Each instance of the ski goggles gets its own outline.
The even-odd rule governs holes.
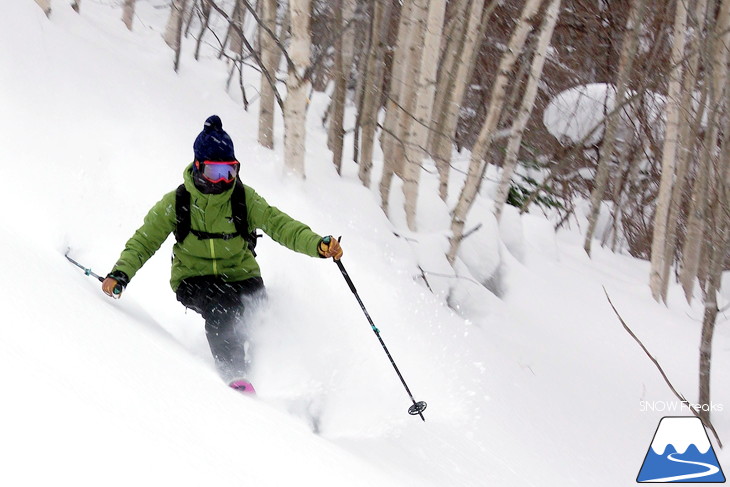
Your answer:
[[[213,183],[218,183],[223,182],[230,183],[234,181],[238,173],[239,167],[238,161],[221,162],[215,161],[203,161],[199,164],[198,168],[204,178]]]

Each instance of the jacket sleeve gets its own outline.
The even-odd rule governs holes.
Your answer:
[[[153,206],[144,219],[144,223],[127,242],[126,245],[112,271],[120,271],[125,273],[131,280],[148,259],[157,251],[166,239],[174,230],[176,222],[175,209],[175,191],[166,195],[157,203]]]
[[[294,251],[314,257],[319,257],[317,247],[322,237],[313,231],[306,225],[294,219],[275,207],[271,206],[251,188],[246,185],[246,201],[248,210],[249,224],[250,229],[259,228],[278,243]]]

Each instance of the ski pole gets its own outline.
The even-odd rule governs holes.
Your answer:
[[[92,271],[90,268],[85,267],[73,259],[68,255],[70,248],[65,254],[66,259],[76,266],[80,268],[84,271],[85,275],[93,277],[97,279],[98,281],[103,282],[105,278],[100,276]],[[122,285],[118,284],[114,287],[113,292],[115,295],[119,295],[123,291]]]
[[[427,406],[426,401],[420,401],[416,402],[400,371],[395,363],[382,338],[379,330],[374,323],[359,295],[348,273],[340,260],[333,260],[336,264],[360,306],[377,338],[391,363],[410,398],[413,404],[408,408],[408,413],[412,415],[419,415],[424,422],[425,420],[423,413]]]

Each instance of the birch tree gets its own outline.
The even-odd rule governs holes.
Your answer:
[[[449,95],[448,90],[441,89],[453,85],[457,65],[469,30],[467,26],[470,19],[469,13],[470,7],[474,5],[473,0],[455,0],[456,6],[452,8],[451,15],[443,30],[441,52],[438,72],[437,87],[434,103],[433,111],[435,115],[443,112],[448,101]],[[438,131],[437,127],[441,117],[436,116],[433,121],[428,143],[429,151],[434,152],[433,148],[436,142]]]
[[[334,50],[334,64],[332,75],[334,82],[334,91],[331,103],[331,114],[328,135],[328,146],[332,150],[333,158],[333,163],[339,175],[341,172],[344,132],[343,125],[347,75],[343,57],[343,42],[342,31],[344,27],[343,22],[343,0],[337,0],[334,7],[335,15],[335,39],[333,48]]]
[[[500,61],[497,75],[492,88],[489,109],[475,144],[472,148],[472,153],[466,180],[461,192],[452,216],[450,246],[447,256],[450,263],[454,264],[458,249],[462,239],[466,217],[473,203],[481,184],[486,168],[485,158],[491,146],[504,103],[510,74],[532,28],[531,22],[540,7],[541,0],[527,0],[523,8],[521,15],[513,32],[508,46]]]
[[[333,153],[333,162],[339,173],[341,169],[344,134],[343,124],[347,90],[347,84],[350,75],[354,45],[354,28],[353,21],[355,6],[353,0],[336,0],[334,10],[335,36],[333,48],[334,52],[334,64],[332,72],[332,78],[334,82],[334,91],[330,105],[330,122],[328,128],[328,146]]]
[[[131,31],[132,30],[134,15],[135,14],[136,0],[124,0],[122,15],[122,20],[127,28]]]
[[[709,103],[710,109],[707,122],[708,127],[697,176],[694,184],[685,240],[682,251],[682,261],[680,269],[680,278],[687,301],[691,301],[694,287],[694,282],[700,272],[700,261],[708,202],[708,187],[710,176],[712,155],[715,151],[715,146],[719,129],[722,94],[727,85],[728,73],[726,68],[728,60],[728,51],[730,44],[730,0],[723,0],[717,15],[714,28],[706,43],[711,63],[709,70],[711,76],[709,81],[710,87]]]
[[[662,300],[666,302],[670,273],[670,268],[675,258],[677,242],[677,230],[683,197],[688,180],[689,164],[692,157],[691,150],[697,137],[689,135],[699,133],[699,127],[704,116],[706,103],[702,101],[707,95],[707,85],[703,84],[700,97],[701,101],[697,105],[697,109],[693,109],[694,95],[700,56],[701,39],[704,28],[707,6],[707,0],[698,0],[690,18],[692,35],[688,42],[689,57],[684,75],[681,98],[679,145],[677,155],[675,184],[673,185],[672,194],[667,221],[667,231],[666,244],[664,250],[664,263],[661,279],[663,284],[662,295]]]
[[[417,210],[418,188],[422,164],[427,155],[425,149],[428,139],[428,130],[431,125],[432,114],[436,84],[436,79],[446,4],[446,0],[430,0],[428,7],[428,13],[418,79],[414,119],[410,123],[411,129],[407,135],[405,165],[403,174],[406,218],[408,226],[411,231],[416,231],[416,216]]]
[[[380,183],[381,206],[384,212],[388,215],[390,190],[393,175],[402,173],[403,149],[403,138],[405,127],[409,122],[408,118],[413,110],[412,104],[414,91],[413,87],[417,74],[416,60],[420,58],[422,46],[423,26],[425,21],[423,4],[417,5],[415,0],[406,0],[402,7],[396,51],[393,61],[394,68],[391,74],[391,81],[384,123],[384,128],[381,134],[381,146],[384,156],[384,165]]]
[[[598,164],[593,189],[590,200],[590,211],[588,221],[588,228],[584,244],[585,251],[590,257],[592,241],[605,192],[607,187],[610,165],[612,160],[621,111],[614,111],[614,115],[608,117],[602,143],[600,148]],[[627,25],[626,33],[623,40],[615,91],[614,106],[621,106],[626,96],[628,79],[633,67],[636,54],[639,34],[646,7],[646,0],[633,0]]]
[[[50,16],[51,10],[51,0],[35,0],[37,4],[47,16]]]
[[[172,0],[170,9],[171,8],[163,38],[167,45],[175,52],[174,63],[174,70],[177,72],[179,65],[181,46],[181,42],[183,19],[183,13],[185,9],[186,0]]]
[[[411,18],[410,27],[404,40],[405,48],[401,51],[402,55],[399,59],[394,58],[393,63],[399,66],[398,71],[394,70],[393,75],[398,73],[399,77],[392,80],[397,83],[397,90],[390,94],[389,99],[393,104],[389,104],[386,112],[385,127],[381,140],[384,157],[392,167],[395,174],[402,177],[405,157],[405,144],[407,135],[414,112],[416,96],[416,84],[418,79],[423,49],[423,42],[428,12],[428,0],[410,0],[409,18]],[[382,187],[383,181],[381,181],[381,189],[386,189]]]
[[[261,75],[260,88],[258,134],[258,143],[267,148],[274,149],[274,117],[275,103],[274,88],[271,82]],[[259,29],[259,43],[261,50],[261,58],[266,70],[273,75],[276,71],[280,56],[274,38],[264,29]],[[276,31],[277,0],[261,0],[261,20],[271,33]]]
[[[721,286],[724,263],[729,249],[730,237],[729,219],[730,211],[730,132],[725,132],[722,143],[722,154],[713,207],[710,215],[712,232],[710,236],[711,244],[709,248],[710,256],[705,289],[705,300],[703,322],[700,343],[699,378],[699,404],[711,404],[711,382],[712,344],[718,311],[717,295]],[[726,115],[730,107],[730,90],[725,89],[725,107]],[[710,410],[703,408],[699,415],[709,423]],[[728,67],[724,64],[721,68],[727,72]]]
[[[370,46],[367,52],[367,58],[365,72],[365,79],[362,85],[362,107],[359,114],[359,122],[361,133],[358,176],[364,186],[369,187],[371,182],[371,177],[373,150],[377,123],[377,117],[381,104],[383,79],[385,71],[385,52],[387,48],[387,34],[392,2],[375,0],[370,35]]]
[[[230,50],[234,53],[238,54],[243,52],[244,43],[243,40],[243,31],[246,14],[246,9],[243,4],[242,0],[236,0],[236,2],[232,16],[233,21],[229,25],[227,37],[228,37]]]
[[[291,39],[290,37],[289,56],[292,62],[288,68],[287,81],[287,95],[284,105],[284,123],[285,129],[284,138],[285,164],[288,171],[304,179],[304,165],[306,149],[306,117],[308,105],[308,95],[311,82],[305,75],[310,64],[310,52],[311,40],[310,25],[311,9],[310,0],[289,0]]]
[[[466,28],[462,32],[461,40],[447,47],[447,53],[452,49],[458,50],[454,55],[454,63],[452,67],[450,63],[442,65],[437,94],[443,97],[435,102],[433,123],[431,133],[430,151],[435,161],[439,176],[439,194],[442,200],[446,201],[448,193],[448,181],[453,149],[453,141],[456,131],[460,110],[467,87],[472,77],[479,49],[479,42],[483,37],[487,27],[489,19],[499,2],[491,2],[485,12],[484,5],[484,0],[472,0],[468,15],[468,22]],[[459,35],[458,30],[454,37]]]
[[[657,198],[653,232],[650,277],[650,288],[654,299],[658,301],[662,298],[666,284],[662,279],[663,273],[666,246],[668,218],[672,189],[674,182],[676,156],[679,144],[680,102],[687,23],[687,8],[684,0],[678,0],[676,4],[673,40],[667,99],[665,105],[666,126],[662,157],[662,172],[658,198]]]
[[[496,193],[494,213],[498,221],[501,217],[502,211],[508,197],[513,173],[516,167],[519,152],[525,128],[532,112],[537,93],[539,82],[541,78],[548,48],[554,31],[561,5],[561,0],[552,0],[547,9],[545,15],[538,39],[528,78],[528,83],[524,93],[520,108],[511,129],[500,182]]]

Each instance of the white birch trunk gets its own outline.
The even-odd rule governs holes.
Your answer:
[[[306,119],[310,81],[304,78],[305,73],[310,64],[311,35],[310,31],[311,5],[310,0],[289,0],[291,39],[290,38],[289,54],[294,66],[289,68],[287,78],[287,95],[284,105],[284,118],[285,132],[284,137],[286,171],[302,178],[306,175],[304,166],[306,150]]]
[[[710,68],[712,74],[709,104],[711,108],[707,123],[709,128],[705,140],[700,169],[693,188],[691,207],[688,220],[684,246],[682,252],[682,261],[680,273],[680,280],[687,300],[691,302],[694,286],[694,281],[700,272],[700,258],[704,239],[706,215],[708,203],[708,187],[710,176],[712,155],[715,151],[715,143],[719,129],[722,94],[726,88],[728,76],[727,68],[728,56],[728,46],[730,46],[730,0],[723,0],[718,13],[714,31],[708,38],[709,48],[711,52],[712,64]]]
[[[169,47],[174,50],[179,49],[180,43],[180,28],[182,21],[182,13],[185,0],[172,0],[170,7],[170,12],[163,37],[164,40]]]
[[[383,78],[385,69],[384,60],[388,22],[391,10],[391,3],[375,2],[370,36],[371,40],[368,52],[365,74],[365,79],[363,84],[362,105],[360,112],[360,120],[361,134],[358,176],[365,187],[370,187],[371,180],[372,160],[377,118],[381,103]]]
[[[442,42],[437,81],[437,88],[434,103],[433,111],[435,115],[442,114],[446,105],[450,102],[451,94],[450,89],[453,85],[460,54],[463,48],[468,30],[467,23],[470,19],[468,9],[475,4],[470,0],[456,0],[456,5],[450,19],[444,26],[442,37]],[[429,135],[428,149],[432,153],[436,152],[432,149],[437,143],[438,126],[442,121],[443,116],[436,116],[432,123],[432,130]]]
[[[516,167],[520,148],[525,128],[532,113],[537,93],[539,82],[541,78],[548,48],[550,44],[561,6],[561,0],[552,0],[546,11],[531,66],[528,81],[518,114],[512,126],[500,182],[497,191],[494,212],[497,219],[499,221],[508,197],[512,176]]]
[[[608,182],[610,164],[613,157],[613,152],[620,116],[620,111],[615,111],[612,116],[608,117],[603,141],[600,148],[598,165],[593,188],[590,199],[591,205],[584,247],[586,252],[590,257],[592,241],[601,206]],[[633,0],[627,24],[627,30],[623,41],[616,86],[614,107],[619,107],[623,104],[627,89],[627,82],[632,69],[637,50],[638,36],[644,15],[646,0]]]
[[[414,0],[404,0],[401,10],[396,48],[393,58],[393,65],[388,93],[389,97],[386,106],[384,125],[384,130],[381,135],[381,146],[385,159],[386,166],[392,165],[389,157],[394,140],[393,136],[396,130],[398,119],[398,106],[401,102],[401,93],[407,66],[407,52],[413,21],[413,10]]]
[[[329,123],[328,138],[328,147],[332,150],[333,158],[333,164],[336,168],[338,174],[341,174],[343,145],[344,132],[343,127],[344,110],[347,76],[346,69],[344,65],[342,36],[338,31],[334,44],[334,65],[332,73],[335,87],[334,93],[331,102],[331,114]],[[343,29],[342,0],[339,0],[335,7],[335,25],[338,30]]]
[[[340,109],[337,103],[338,93],[337,80],[339,76],[336,72],[341,72],[344,83],[344,93],[343,103],[346,102],[347,85],[350,78],[354,48],[354,33],[355,27],[353,23],[354,9],[355,9],[354,0],[339,0],[335,7],[335,25],[337,29],[342,29],[341,34],[336,35],[333,47],[334,51],[335,65],[332,77],[335,82],[335,92],[329,110],[329,117],[333,116]],[[333,143],[338,136],[337,124],[330,123],[328,129],[328,147],[333,150]],[[341,65],[343,68],[338,68],[337,65]]]
[[[448,181],[453,149],[453,140],[455,136],[462,102],[473,73],[479,49],[478,40],[482,39],[490,17],[499,2],[492,2],[484,13],[484,0],[473,0],[469,14],[469,19],[462,48],[458,56],[455,73],[451,85],[445,83],[439,86],[437,92],[446,92],[447,95],[441,109],[435,112],[438,117],[433,128],[433,141],[431,149],[439,174],[439,194],[442,200],[446,201],[448,193]]]
[[[125,0],[123,7],[122,20],[127,28],[131,31],[132,29],[135,11],[136,4],[136,0]]]
[[[486,167],[485,157],[491,146],[492,138],[497,127],[504,103],[509,80],[509,76],[532,28],[531,21],[540,7],[541,0],[527,0],[522,11],[521,16],[510,39],[508,47],[501,59],[497,76],[492,87],[489,110],[476,142],[473,147],[471,158],[466,180],[453,213],[451,227],[450,247],[447,257],[450,263],[454,263],[459,246],[463,237],[463,232],[467,214],[481,185],[481,181]]]
[[[413,80],[411,65],[411,60],[414,56],[413,49],[417,49],[420,41],[414,31],[419,31],[418,17],[422,9],[416,8],[415,0],[405,0],[401,12],[397,45],[393,63],[388,101],[386,105],[384,128],[381,135],[381,145],[384,157],[384,166],[380,184],[381,206],[386,215],[389,211],[389,196],[393,175],[400,172],[398,164],[402,157],[398,157],[397,152],[402,150],[403,142],[399,135],[402,125],[401,116],[404,108],[408,110],[408,102],[411,98]]]
[[[51,12],[51,0],[34,0],[37,4],[47,16],[49,16]]]
[[[242,0],[237,0],[232,17],[232,25],[229,26],[229,34],[230,43],[229,45],[232,52],[238,54],[242,54],[244,45],[241,33],[243,32],[245,19],[247,11],[246,7],[242,4]]]
[[[259,144],[270,149],[274,149],[274,122],[275,100],[274,90],[266,76],[262,73],[260,83],[258,138]],[[259,42],[261,49],[261,58],[266,70],[274,77],[279,58],[276,44],[270,35],[263,29],[259,29]],[[262,23],[272,32],[276,32],[277,0],[262,0],[261,19]]]
[[[410,33],[406,56],[405,76],[402,83],[399,104],[397,110],[397,125],[391,152],[386,156],[392,158],[396,174],[403,178],[408,136],[413,120],[413,115],[415,111],[416,97],[418,89],[417,84],[420,76],[421,62],[424,49],[423,43],[426,32],[426,23],[428,19],[428,0],[414,0],[412,9],[413,15],[413,22]]]
[[[728,212],[730,205],[730,133],[726,132],[722,142],[722,155],[720,163],[720,176],[717,181],[715,202],[713,210],[707,218],[712,220],[709,226],[713,231],[711,237],[710,256],[705,289],[705,296],[703,324],[700,345],[699,376],[699,404],[711,404],[711,382],[712,344],[718,311],[717,294],[720,290],[722,282],[723,265],[727,254],[730,235]],[[730,90],[725,89],[725,104],[726,110],[730,108]],[[699,415],[709,422],[709,408]],[[728,75],[726,71],[726,80]]]
[[[665,107],[666,126],[662,157],[662,172],[654,222],[651,256],[650,287],[654,300],[660,301],[666,284],[662,279],[664,264],[669,209],[674,181],[676,156],[679,144],[680,102],[687,23],[687,9],[684,1],[677,1],[676,6],[673,40],[667,99]]]
[[[693,96],[697,79],[697,69],[699,65],[701,38],[704,25],[707,5],[707,0],[698,0],[695,6],[694,15],[690,17],[694,23],[690,25],[693,35],[688,42],[688,50],[690,54],[687,67],[684,74],[680,115],[681,119],[676,167],[676,180],[673,188],[669,211],[666,243],[664,251],[664,265],[661,278],[664,285],[662,292],[662,300],[666,303],[670,274],[670,268],[675,258],[677,242],[677,230],[683,197],[688,181],[689,164],[694,143],[690,138],[691,131],[696,130],[705,112],[703,102],[696,111],[693,107]],[[704,96],[708,90],[703,88]]]
[[[405,165],[403,173],[406,218],[408,226],[411,231],[416,231],[416,221],[418,189],[422,164],[427,155],[425,150],[429,134],[428,130],[431,125],[440,48],[446,4],[446,0],[431,0],[428,9],[428,13],[418,80],[414,115],[415,121],[411,121],[411,129],[407,135]]]

